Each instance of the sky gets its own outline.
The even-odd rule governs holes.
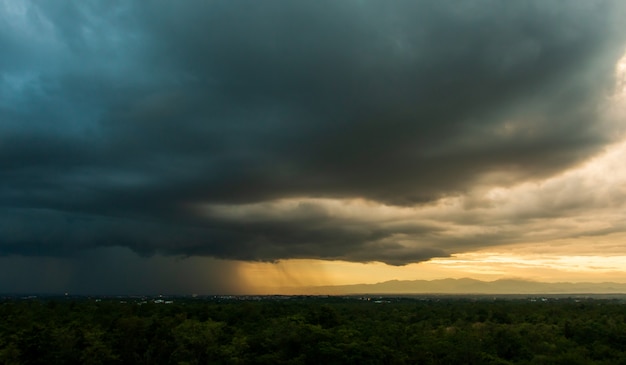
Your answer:
[[[472,277],[481,280],[516,278],[540,281],[626,281],[626,2],[618,0],[436,1],[220,1],[216,0],[78,1],[0,0],[0,292],[67,292],[87,294],[216,293],[270,293],[286,288],[402,280]]]

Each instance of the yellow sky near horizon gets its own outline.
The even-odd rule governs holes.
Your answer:
[[[486,281],[492,281],[500,279],[519,279],[543,282],[590,282],[594,283],[609,282],[626,283],[626,255],[605,256],[597,255],[548,255],[528,254],[522,255],[512,252],[476,251],[476,252],[457,254],[449,258],[437,258],[429,261],[401,266],[392,266],[381,263],[357,263],[341,261],[306,260],[287,260],[277,263],[242,263],[239,268],[239,274],[248,289],[260,294],[277,293],[293,293],[296,287],[301,288],[303,295],[307,293],[306,287],[311,286],[343,285],[382,282],[392,280],[433,280],[451,278],[455,279],[468,278]]]

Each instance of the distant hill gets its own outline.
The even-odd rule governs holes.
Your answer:
[[[331,286],[319,286],[303,288],[293,288],[294,293],[298,291],[316,294],[394,294],[398,293],[407,294],[584,294],[626,293],[626,283],[615,283],[611,282],[597,283],[571,283],[567,282],[549,283],[510,279],[504,279],[493,281],[484,281],[465,278],[463,279],[444,279],[428,281],[424,280],[402,281],[394,280],[373,284],[362,284]]]

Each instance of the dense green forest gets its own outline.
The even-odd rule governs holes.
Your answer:
[[[626,304],[621,300],[573,299],[529,300],[486,300],[431,298],[426,299],[390,298],[379,300],[364,300],[356,298],[312,297],[266,298],[216,298],[210,299],[175,298],[171,303],[163,300],[106,298],[6,299],[0,301],[0,364],[356,364],[626,364]]]

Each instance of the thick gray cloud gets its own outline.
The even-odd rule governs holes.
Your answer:
[[[314,207],[297,218],[228,219],[196,207],[250,204],[293,198],[365,199],[395,206],[412,206],[467,192],[479,184],[504,186],[553,176],[585,160],[619,136],[600,113],[612,86],[614,65],[624,50],[623,5],[620,1],[434,2],[315,1],[310,3],[209,1],[77,2],[6,1],[0,5],[0,165],[0,255],[70,256],[83,249],[104,246],[124,246],[143,254],[205,255],[228,259],[271,260],[295,257],[374,261],[402,264],[448,254],[454,250],[436,246],[440,226],[413,221],[391,226],[335,217]],[[408,248],[397,241],[415,236],[424,241]]]

